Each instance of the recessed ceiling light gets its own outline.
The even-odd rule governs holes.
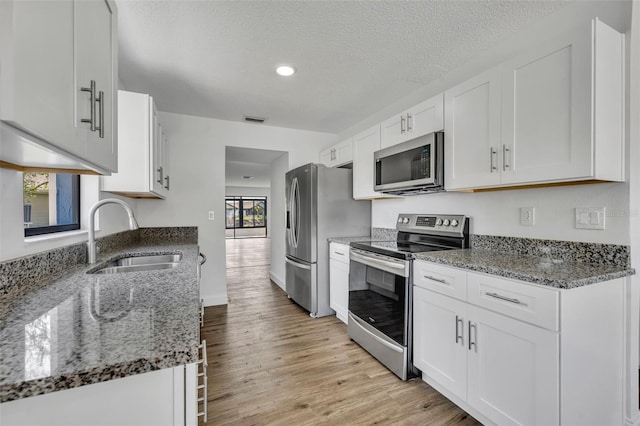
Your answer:
[[[296,71],[292,66],[284,65],[277,67],[276,72],[281,76],[289,76],[293,75]]]

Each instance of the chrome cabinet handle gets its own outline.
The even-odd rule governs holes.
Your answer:
[[[163,179],[166,181],[166,185],[164,187],[165,189],[170,190],[170,176],[168,175]]]
[[[99,134],[99,138],[105,139],[104,138],[104,93],[103,91],[99,91],[99,95],[96,100],[96,103],[98,103],[99,109],[99,114],[100,126],[98,127],[96,126],[95,130],[97,130]]]
[[[412,115],[409,113],[407,113],[407,132],[412,131],[413,127],[412,119]]]
[[[433,277],[433,276],[426,275],[422,276],[427,279],[429,279],[440,283],[447,284],[448,284],[445,279],[441,279]]]
[[[81,87],[81,91],[90,93],[90,119],[81,119],[80,121],[83,123],[90,123],[90,131],[96,131],[96,120],[95,101],[96,97],[95,94],[96,88],[96,84],[95,80],[91,80],[89,88],[85,87]]]
[[[403,116],[401,116],[400,124],[401,130],[401,134],[404,134],[406,132],[405,127],[405,117]]]
[[[497,170],[497,167],[495,165],[495,156],[497,153],[497,151],[492,147],[490,147],[490,172],[493,173]]]
[[[345,253],[336,251],[334,251],[334,254],[340,255],[341,256],[345,256]]]
[[[496,293],[490,293],[486,292],[485,295],[512,303],[521,305],[525,304],[518,299],[516,298],[509,298],[505,296],[500,295]]]
[[[157,181],[155,182],[162,184],[163,180],[163,168],[161,165],[158,169],[157,167],[157,172],[159,173],[159,177]]]
[[[456,344],[460,341],[462,345],[463,347],[464,345],[463,337],[460,333],[460,330],[462,330],[464,325],[463,322],[463,318],[462,318],[457,315],[456,316],[456,332],[455,330],[456,338],[455,342]]]
[[[203,406],[203,410],[197,413],[197,417],[203,417],[203,422],[206,423],[207,421],[207,410],[208,404],[207,397],[208,391],[208,387],[207,366],[208,368],[206,345],[206,340],[202,340],[202,342],[198,349],[201,349],[202,358],[195,364],[202,365],[202,372],[197,374],[197,390],[198,396],[197,400],[198,406],[201,402]],[[202,390],[203,395],[199,397],[199,395]],[[202,384],[200,384],[200,378],[202,378]]]
[[[202,253],[199,253],[199,257],[203,258],[202,259],[200,262],[200,265],[204,265],[206,263],[207,259],[206,255]]]
[[[468,349],[470,350],[474,349],[475,352],[477,352],[477,328],[476,324],[469,321],[468,324]],[[472,335],[472,331],[473,329],[474,333]]]
[[[509,158],[509,147],[505,144],[503,144],[503,171],[508,171],[506,170],[510,167],[508,162]]]
[[[201,298],[199,303],[200,307],[200,327],[203,327],[204,323],[204,300],[202,299]]]

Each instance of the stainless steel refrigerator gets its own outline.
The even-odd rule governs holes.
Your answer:
[[[289,297],[308,311],[312,317],[331,315],[335,312],[329,307],[329,265],[328,238],[335,237],[364,236],[370,235],[371,223],[371,202],[364,200],[357,201],[352,198],[352,173],[350,169],[330,168],[317,164],[308,164],[286,172],[286,291]]]

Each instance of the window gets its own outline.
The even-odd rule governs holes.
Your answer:
[[[227,238],[263,237],[267,237],[266,217],[267,219],[267,202],[266,197],[236,197],[228,196],[226,199],[225,218]]]
[[[74,174],[37,172],[25,172],[23,180],[23,204],[25,237],[44,234],[80,229],[80,175]]]

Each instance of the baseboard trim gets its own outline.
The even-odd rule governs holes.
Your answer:
[[[203,301],[204,306],[210,306],[225,305],[228,303],[227,299],[227,295],[225,294],[221,295],[219,294],[217,295],[213,295],[203,296],[201,297]]]
[[[283,290],[285,290],[285,280],[280,277],[279,277],[271,271],[270,272],[270,279],[275,283]]]

